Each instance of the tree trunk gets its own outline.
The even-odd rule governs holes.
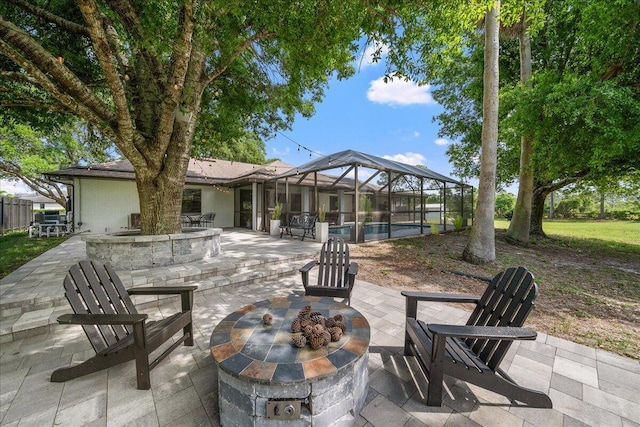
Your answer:
[[[473,263],[485,263],[495,260],[495,235],[494,222],[495,200],[495,189],[497,162],[498,114],[499,66],[498,62],[499,56],[499,32],[498,17],[500,9],[500,1],[497,1],[495,7],[487,12],[485,20],[484,72],[482,145],[481,162],[477,205],[475,217],[467,245],[462,254],[463,259]]]
[[[166,171],[161,171],[158,175],[154,175],[147,173],[144,175],[136,174],[136,180],[140,202],[141,224],[141,233],[145,235],[172,234],[181,232],[180,220],[180,216],[182,201],[182,191],[185,183],[175,182],[172,176],[172,172]]]
[[[548,186],[544,185],[542,186],[538,186],[533,190],[532,201],[531,215],[530,228],[529,232],[530,236],[543,237],[547,237],[543,230],[544,207],[544,203],[547,196],[551,191]]]
[[[600,194],[600,219],[603,220],[605,219],[605,196],[604,192]]]
[[[529,241],[529,235],[531,218],[532,200],[534,177],[534,173],[532,161],[533,157],[533,138],[529,135],[522,135],[521,140],[521,150],[518,194],[513,216],[506,234],[508,242],[520,245],[526,245]],[[532,74],[530,38],[526,31],[526,26],[523,25],[519,32],[521,85],[530,87]]]

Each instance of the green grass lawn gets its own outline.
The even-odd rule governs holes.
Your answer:
[[[4,277],[32,259],[65,241],[70,236],[33,238],[29,238],[25,230],[20,232],[10,232],[0,237],[0,268],[0,278]]]
[[[582,221],[560,220],[545,220],[543,223],[543,230],[549,236],[559,236],[583,239],[594,239],[611,242],[612,244],[619,243],[633,245],[640,245],[640,222],[622,221]],[[495,227],[505,229],[509,227],[509,222],[505,220],[495,220]]]

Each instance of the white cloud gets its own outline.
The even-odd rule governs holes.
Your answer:
[[[367,44],[364,51],[362,55],[358,61],[358,67],[363,68],[376,65],[382,62],[389,51],[388,46],[379,42],[372,42],[374,43]],[[374,52],[380,48],[380,54],[381,58],[378,62],[374,62],[373,58]]]
[[[418,131],[414,131],[413,134],[413,136],[417,138],[418,137],[420,137],[420,132]]]
[[[401,78],[395,78],[385,83],[383,77],[370,82],[370,86],[367,92],[367,98],[371,101],[377,103],[393,105],[401,105],[424,104],[433,103],[434,101],[431,94],[429,93],[430,85],[419,86],[414,82],[405,80]]]
[[[21,181],[11,181],[2,179],[4,180],[0,180],[0,189],[8,194],[12,194],[12,195],[28,193],[33,191],[28,187],[27,187],[25,183]]]
[[[272,148],[272,155],[277,156],[284,156],[289,154],[290,150],[288,147],[283,151],[280,151],[275,148]]]
[[[426,165],[426,158],[422,155],[418,153],[408,152],[403,154],[387,155],[381,157],[386,159],[391,160],[410,165]]]
[[[442,146],[450,144],[448,143],[450,142],[446,139],[443,138],[439,138],[434,141],[436,145]]]

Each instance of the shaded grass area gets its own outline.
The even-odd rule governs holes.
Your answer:
[[[10,232],[0,237],[0,274],[0,278],[3,278],[27,262],[61,243],[69,238],[70,236],[29,238],[27,231],[21,231],[17,232]]]
[[[505,241],[505,229],[496,228],[496,260],[491,264],[479,266],[462,261],[461,255],[468,238],[468,232],[443,233],[437,236],[424,236],[385,242],[352,250],[352,255],[361,265],[358,277],[376,284],[402,289],[412,288],[432,292],[456,292],[477,294],[483,291],[486,285],[472,279],[462,279],[450,271],[457,271],[484,276],[492,276],[502,269],[512,266],[523,265],[532,271],[540,288],[540,293],[535,308],[527,323],[538,331],[640,360],[640,238],[633,237],[640,229],[639,223],[608,221],[591,221],[580,223],[555,222],[550,226],[544,225],[549,237],[538,239],[526,247],[512,246]]]

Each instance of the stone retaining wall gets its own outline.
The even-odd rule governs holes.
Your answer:
[[[88,259],[110,264],[115,270],[135,270],[152,267],[158,267],[191,262],[218,255],[220,250],[220,235],[223,229],[217,228],[190,228],[179,234],[151,235],[143,235],[128,233],[118,233],[110,235],[89,235],[82,238],[86,243],[86,251]]]

